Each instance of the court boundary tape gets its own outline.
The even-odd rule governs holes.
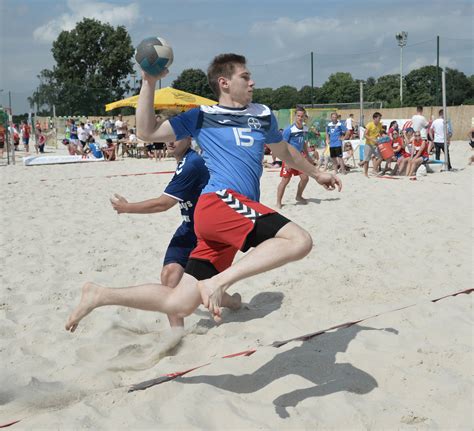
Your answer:
[[[139,176],[149,175],[166,174],[174,174],[175,170],[171,171],[164,171],[146,172],[140,173],[120,174],[116,174],[101,176],[90,176],[84,177],[66,178],[61,180],[61,181],[66,180],[80,180],[87,179],[110,178],[118,177]],[[46,178],[44,179],[40,179],[41,182],[55,180],[51,178]]]
[[[420,305],[419,303],[412,304],[382,312],[360,319],[335,325],[325,329],[281,341],[275,341],[271,344],[264,347],[273,347],[278,348],[291,342],[298,341],[306,341],[333,330],[352,326],[364,321],[387,314],[399,311]],[[183,371],[181,371],[165,374],[159,377],[141,382],[128,387],[128,393],[147,389],[154,386],[170,381],[211,364],[213,360],[206,363]],[[474,291],[474,287],[445,295],[441,297],[429,300],[429,302],[435,303],[444,299],[457,296],[463,294],[469,295]],[[226,355],[219,358],[224,359],[228,359],[243,356],[250,356],[256,352],[256,347],[248,350]],[[21,419],[0,424],[0,428],[7,428],[21,421]]]
[[[325,329],[281,341],[276,341],[265,347],[273,347],[278,348],[294,341],[307,341],[335,329],[346,328],[367,320],[384,315],[420,305],[420,302],[408,305],[375,314],[364,318],[335,325]],[[181,371],[165,374],[156,378],[144,381],[129,386],[128,393],[146,389],[175,379],[196,370],[211,364],[212,360],[206,363],[183,371]],[[439,301],[450,297],[454,297],[461,294],[471,294],[474,290],[474,288],[470,288],[430,300],[430,302],[435,303]],[[243,356],[249,356],[255,353],[257,349],[253,348],[244,351],[223,356],[219,359],[225,359]]]

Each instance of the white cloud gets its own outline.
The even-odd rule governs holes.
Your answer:
[[[139,18],[139,8],[137,4],[133,3],[124,6],[120,6],[109,3],[102,2],[74,0],[68,0],[67,5],[70,11],[58,17],[35,29],[33,33],[34,39],[45,43],[49,43],[55,40],[61,31],[66,30],[72,30],[78,22],[85,18],[93,18],[102,22],[106,22],[112,25],[131,25]]]

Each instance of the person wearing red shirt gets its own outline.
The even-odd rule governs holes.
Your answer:
[[[31,129],[26,120],[22,120],[21,127],[22,138],[25,152],[29,152],[29,142]]]
[[[413,143],[413,155],[411,158],[407,159],[408,161],[407,171],[406,176],[414,176],[418,168],[421,164],[427,162],[429,159],[429,154],[427,149],[427,145],[426,141],[422,139],[420,132],[415,132]]]

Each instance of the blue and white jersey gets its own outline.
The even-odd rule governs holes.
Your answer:
[[[78,140],[78,128],[76,124],[71,124],[70,129],[70,139],[74,140]]]
[[[178,163],[174,176],[164,191],[165,194],[179,201],[179,205],[184,225],[194,231],[194,210],[202,190],[209,180],[209,173],[203,159],[192,149],[188,149],[183,157],[182,161]]]
[[[90,149],[92,153],[95,158],[103,158],[103,154],[98,144],[94,142],[88,144]]]
[[[214,192],[224,189],[230,189],[242,194],[253,200],[258,201],[260,197],[260,180],[263,170],[262,164],[264,145],[282,142],[282,136],[278,129],[277,121],[270,109],[264,105],[253,103],[243,108],[230,108],[217,105],[213,106],[204,106],[192,109],[169,120],[176,136],[177,141],[191,135],[203,151],[202,155],[210,172],[210,179],[202,193]]]
[[[344,124],[338,121],[337,123],[330,122],[327,126],[326,129],[326,133],[329,137],[329,146],[333,148],[342,146],[342,142],[340,139],[341,136],[344,136],[347,130]]]
[[[295,148],[300,152],[303,152],[304,145],[308,131],[308,128],[305,126],[301,129],[296,126],[296,124],[293,124],[285,129],[283,132],[283,140],[287,141],[291,145]]]

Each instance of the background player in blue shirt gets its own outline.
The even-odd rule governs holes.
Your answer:
[[[336,175],[338,172],[339,166],[343,174],[347,174],[346,173],[343,157],[342,142],[345,137],[349,134],[343,122],[339,121],[337,113],[333,112],[331,115],[331,122],[327,124],[326,131],[326,145],[330,144],[329,145],[330,149],[330,157],[332,158],[334,170]]]
[[[271,209],[259,203],[264,145],[271,144],[272,151],[290,167],[304,172],[328,190],[341,189],[342,183],[335,175],[322,172],[303,158],[297,150],[282,139],[275,117],[265,105],[251,103],[254,85],[244,57],[236,54],[221,54],[212,61],[208,69],[208,80],[220,103],[211,107],[202,106],[183,113],[167,121],[157,121],[154,111],[154,93],[157,80],[163,78],[167,73],[152,77],[144,73],[137,109],[137,130],[140,137],[147,141],[171,141],[189,136],[194,137],[203,151],[203,156],[210,173],[210,179],[199,198],[195,214],[195,228],[198,244],[191,254],[183,276],[177,287],[173,289],[163,285],[147,284],[130,288],[113,289],[97,286],[84,291],[80,303],[72,313],[66,325],[67,330],[74,331],[80,320],[94,308],[104,305],[123,305],[145,310],[153,310],[184,317],[192,313],[202,303],[207,307],[216,321],[221,321],[221,310],[227,289],[235,282],[303,258],[312,250],[312,238],[307,231]],[[240,250],[245,252],[251,249],[242,259],[232,264],[236,253]]]
[[[304,121],[306,114],[306,110],[301,107],[297,107],[295,111],[295,122],[284,130],[282,135],[283,139],[295,148],[305,157],[309,160],[311,159],[308,153],[306,138],[307,138],[308,128],[304,125]],[[293,176],[300,176],[300,181],[297,188],[296,201],[303,203],[307,203],[306,199],[303,196],[303,192],[309,180],[309,177],[301,171],[287,167],[283,161],[280,173],[281,180],[277,189],[277,201],[276,206],[278,209],[282,208],[282,199],[286,188]]]

